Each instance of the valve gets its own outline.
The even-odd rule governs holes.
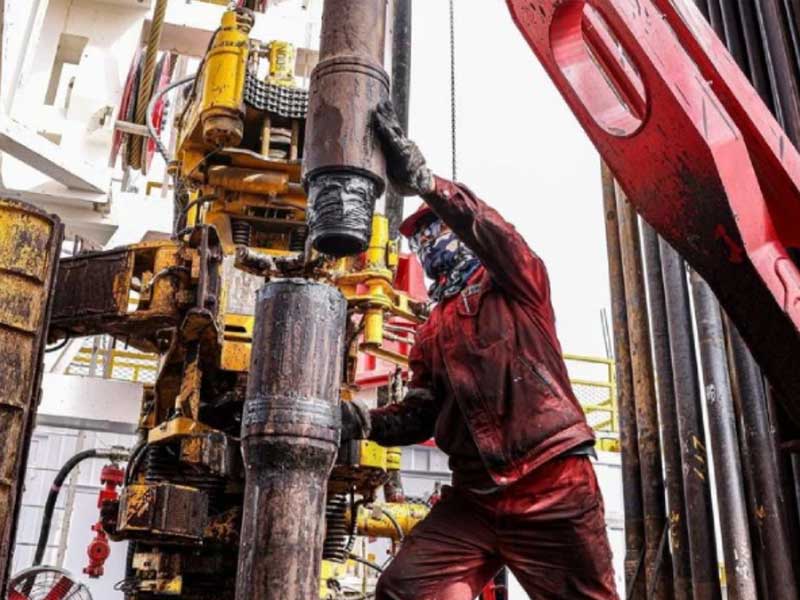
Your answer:
[[[100,578],[104,572],[104,564],[110,554],[110,547],[106,529],[109,525],[107,517],[112,507],[118,503],[119,497],[117,489],[124,481],[124,471],[116,464],[107,464],[101,471],[101,483],[104,487],[99,490],[97,506],[100,510],[100,519],[90,527],[96,534],[87,547],[87,555],[89,559],[89,565],[82,570],[91,578]]]

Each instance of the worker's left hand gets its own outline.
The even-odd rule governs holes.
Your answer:
[[[341,402],[341,442],[353,440],[368,438],[371,428],[369,409],[362,403],[356,400]]]
[[[407,138],[390,100],[379,104],[374,114],[373,121],[374,127],[382,144],[387,163],[387,169],[390,181],[397,192],[405,196],[430,194],[434,189],[434,183],[433,174],[426,164],[426,160],[416,144]]]

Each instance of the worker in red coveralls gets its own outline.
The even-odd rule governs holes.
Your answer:
[[[369,438],[384,446],[414,445],[434,437],[439,448],[448,454],[453,480],[427,518],[407,537],[399,553],[377,583],[377,600],[473,600],[503,566],[508,566],[531,598],[538,600],[617,599],[601,494],[590,459],[594,454],[594,435],[572,390],[557,336],[546,267],[513,226],[464,186],[433,175],[416,145],[406,138],[390,103],[377,109],[373,124],[386,154],[390,179],[400,194],[421,196],[426,203],[400,226],[433,283],[428,294],[436,304],[427,322],[419,328],[410,357],[411,376],[408,393],[401,403],[371,410],[356,403],[342,403],[343,439]]]

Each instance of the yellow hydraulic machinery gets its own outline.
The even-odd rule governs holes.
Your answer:
[[[357,390],[357,363],[365,352],[404,368],[415,325],[424,319],[423,306],[393,286],[400,259],[384,216],[375,214],[367,251],[347,258],[330,257],[312,250],[307,223],[308,202],[302,176],[309,92],[295,85],[293,71],[295,48],[279,40],[266,44],[250,38],[254,13],[243,8],[226,11],[194,79],[185,86],[176,118],[176,145],[168,167],[174,180],[175,220],[173,235],[113,250],[83,254],[62,260],[55,292],[50,340],[107,333],[135,348],[160,355],[157,380],[143,398],[138,445],[133,449],[110,538],[133,542],[128,574],[122,586],[129,600],[173,597],[222,600],[234,598],[245,476],[240,445],[243,421],[253,418],[243,410],[249,380],[257,291],[269,280],[293,280],[336,287],[347,302],[341,387],[344,402]],[[342,445],[329,480],[325,546],[326,572],[333,572],[348,558],[354,533],[344,515],[364,503],[374,504],[377,492],[400,467],[399,451],[364,441]],[[391,507],[402,527],[411,526],[417,511]],[[363,531],[394,537],[375,523]]]

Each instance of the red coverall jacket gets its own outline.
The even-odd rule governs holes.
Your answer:
[[[425,324],[419,330],[410,357],[412,376],[404,402],[371,411],[372,439],[384,445],[407,445],[424,441],[459,424],[441,421],[453,418],[452,402],[460,409],[485,466],[495,483],[502,486],[510,485],[550,459],[595,439],[571,387],[556,333],[547,272],[542,260],[536,256],[513,226],[463,186],[436,177],[434,192],[424,198],[435,212],[480,259],[483,267],[461,293],[438,304]],[[437,442],[447,454],[455,450],[441,444],[437,435]]]

